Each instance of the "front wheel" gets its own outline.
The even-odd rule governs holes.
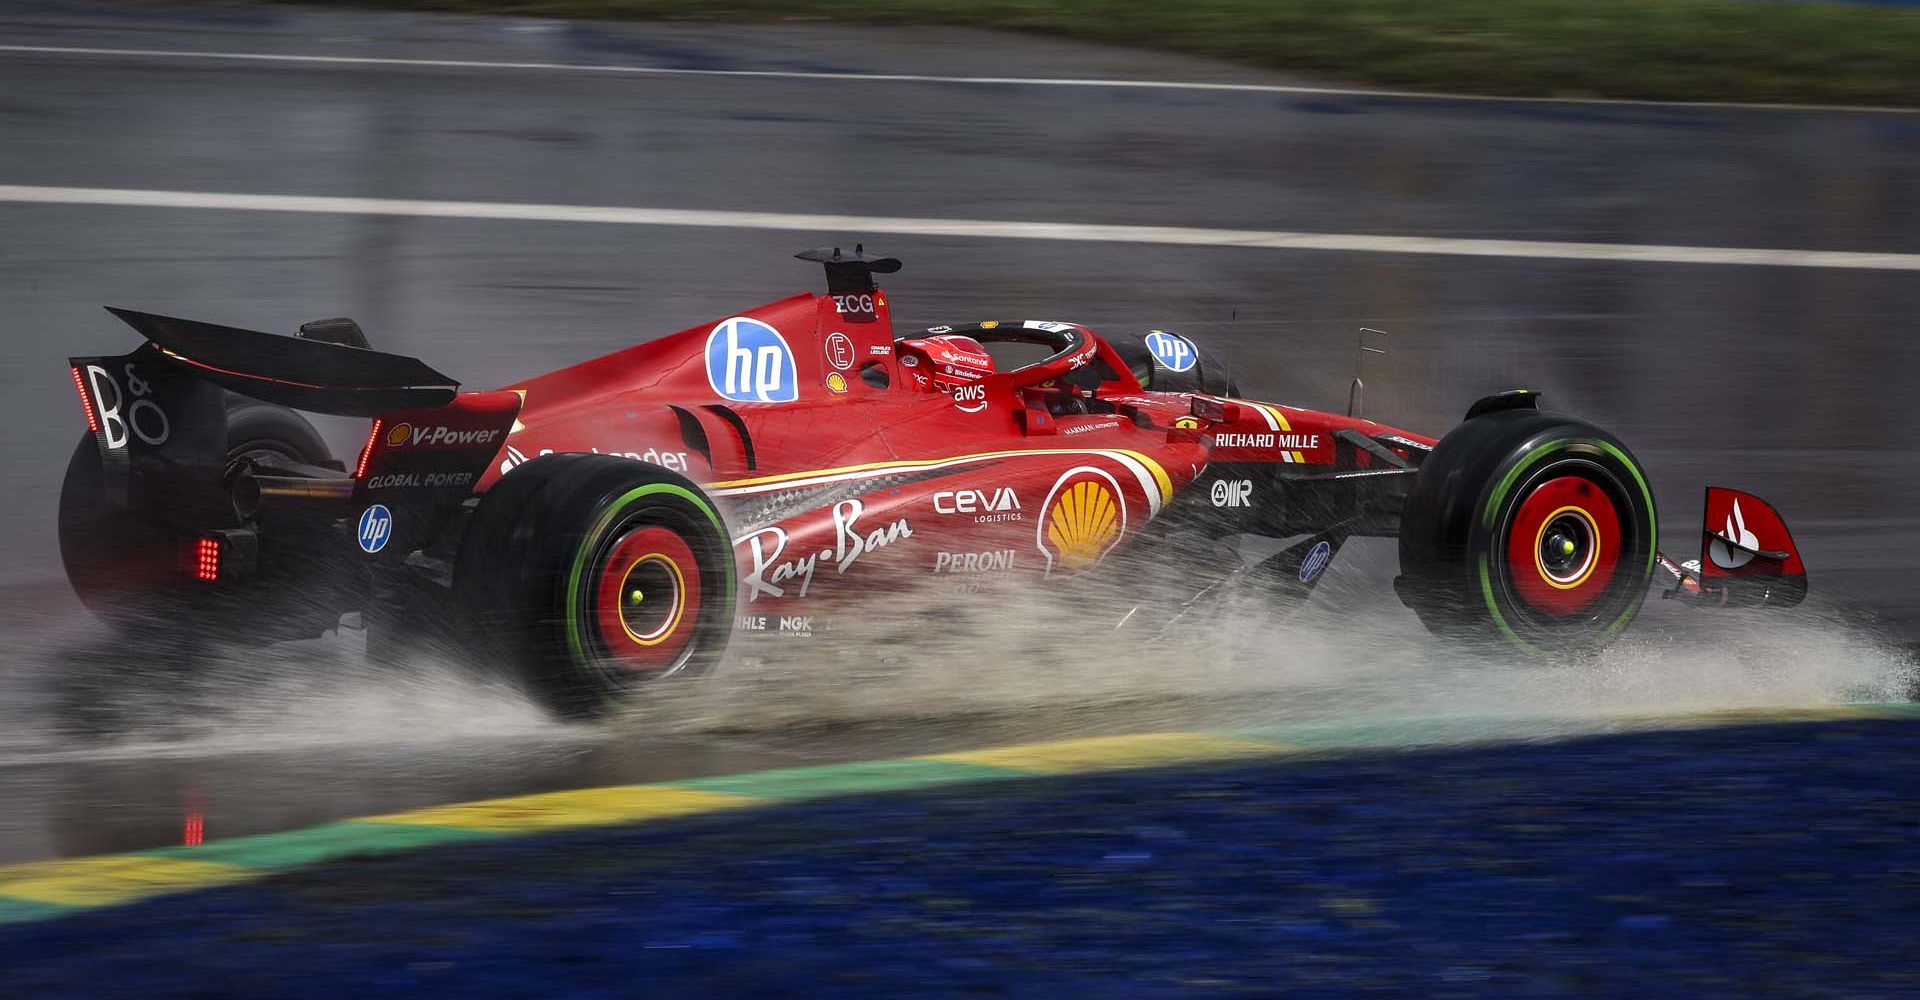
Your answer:
[[[501,479],[485,496],[465,532],[454,575],[455,594],[486,646],[506,656],[526,679],[531,693],[562,718],[587,718],[609,712],[637,685],[670,677],[701,675],[718,663],[730,636],[734,582],[731,550],[720,514],[693,482],[658,467],[615,456],[566,454],[545,456],[523,464]]]
[[[1607,645],[1636,617],[1653,578],[1657,541],[1656,509],[1646,477],[1629,451],[1609,433],[1576,419],[1528,410],[1508,410],[1471,418],[1441,440],[1423,465],[1403,508],[1400,532],[1401,576],[1395,588],[1431,631],[1449,637],[1502,640],[1536,656],[1589,653]]]

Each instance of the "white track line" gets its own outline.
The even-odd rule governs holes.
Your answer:
[[[1132,89],[1402,99],[1432,101],[1618,106],[1625,107],[1684,108],[1903,114],[1920,114],[1920,108],[1843,105],[1719,101],[1694,102],[1564,97],[1532,97],[1296,85],[1086,78],[1039,78],[880,73],[700,69],[600,64],[433,59],[62,46],[0,45],[0,52],[317,65],[369,66],[615,74],[664,77],[668,76],[1000,86]]]
[[[844,234],[848,236],[899,235],[1376,253],[1872,270],[1920,271],[1920,254],[1787,249],[1639,245],[1068,223],[811,214],[661,208],[251,194],[150,190],[0,185],[0,203],[18,203],[389,216],[510,221],[725,228]]]

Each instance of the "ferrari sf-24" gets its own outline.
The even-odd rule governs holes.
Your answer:
[[[1665,593],[1705,604],[1794,605],[1806,594],[1806,573],[1783,520],[1764,500],[1730,488],[1708,487],[1697,563],[1662,555],[1653,489],[1630,449],[1600,427],[1540,408],[1537,394],[1516,390],[1479,399],[1443,438],[1346,415],[1243,399],[1219,354],[1176,332],[1103,335],[1070,321],[988,320],[897,336],[876,275],[898,271],[898,259],[833,248],[798,255],[825,267],[828,295],[799,294],[494,390],[472,392],[415,358],[376,351],[351,319],[315,320],[288,337],[114,308],[146,341],[130,354],[69,359],[88,428],[71,458],[60,499],[59,538],[69,580],[88,608],[118,629],[254,644],[316,637],[359,612],[374,650],[406,641],[437,621],[467,649],[511,666],[533,696],[562,717],[593,717],[661,679],[707,673],[736,639],[818,631],[853,608],[879,614],[902,587],[1026,580],[1073,587],[1129,553],[1186,597],[1111,607],[1113,623],[1158,619],[1257,582],[1278,608],[1306,600],[1349,538],[1398,539],[1397,596],[1436,634],[1509,644],[1529,657],[1576,656],[1605,646],[1633,620],[1661,571]],[[371,418],[363,449],[343,462],[298,411]],[[1199,544],[1254,537],[1266,546]]]

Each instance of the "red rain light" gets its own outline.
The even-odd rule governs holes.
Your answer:
[[[364,477],[372,455],[379,439],[384,422],[382,418],[375,418],[369,436],[357,463],[354,474],[355,480]]]
[[[183,842],[186,847],[200,846],[204,841],[204,820],[202,814],[197,811],[191,811],[186,815],[183,835]]]
[[[81,372],[77,366],[70,369],[76,389],[80,397],[88,426],[90,431],[97,434],[99,430],[99,424]]]
[[[221,544],[217,538],[203,538],[198,541],[196,554],[195,573],[196,580],[215,581],[219,578]]]

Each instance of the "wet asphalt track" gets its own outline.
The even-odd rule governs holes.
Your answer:
[[[1920,252],[1920,116],[1415,100],[1396,98],[692,77],[631,78],[547,71],[300,65],[0,51],[0,184],[672,207],[1733,247]],[[632,744],[556,732],[513,710],[407,715],[406,702],[441,697],[405,679],[344,704],[292,723],[320,747],[258,747],[254,730],[180,751],[162,735],[113,754],[51,736],[52,722],[98,722],[53,680],[146,659],[149,649],[89,638],[60,581],[52,529],[59,477],[80,425],[60,360],[132,343],[98,305],[110,303],[279,331],[316,316],[354,314],[380,347],[419,356],[477,387],[588,356],[816,284],[793,250],[862,235],[0,204],[0,414],[0,571],[12,648],[0,671],[0,861],[165,844],[196,811],[222,836],[457,798],[1044,736],[1051,720],[767,734]],[[1101,328],[1173,327],[1229,350],[1248,393],[1311,406],[1343,406],[1355,327],[1390,329],[1392,354],[1369,364],[1370,416],[1440,431],[1480,394],[1521,384],[1613,429],[1633,446],[1657,484],[1670,548],[1689,548],[1702,484],[1739,483],[1773,499],[1797,531],[1823,612],[1854,617],[1899,640],[1920,637],[1920,604],[1910,578],[1920,537],[1916,330],[1920,282],[1910,273],[894,237],[881,241],[908,264],[889,284],[902,326],[992,315],[1067,316]],[[1274,77],[1189,60],[963,32],[553,24],[235,7],[103,9],[59,3],[0,3],[0,44],[755,69],[1261,82]],[[1386,585],[1391,549],[1359,554],[1355,577]],[[434,728],[450,713],[462,720],[423,750],[386,729]],[[358,446],[358,429],[344,422],[325,428],[343,454]],[[1412,633],[1410,617],[1386,605],[1374,627]]]

